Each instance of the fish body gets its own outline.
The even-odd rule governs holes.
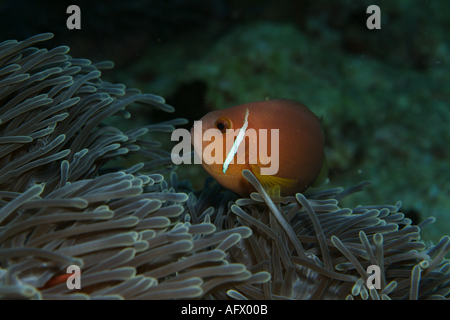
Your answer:
[[[293,100],[277,99],[276,100],[258,101],[244,104],[221,110],[210,112],[200,119],[202,126],[202,131],[194,130],[193,141],[201,141],[201,147],[194,148],[198,157],[201,148],[202,156],[202,164],[205,169],[220,185],[237,193],[242,196],[247,196],[256,189],[242,176],[242,170],[247,169],[253,172],[266,190],[273,190],[278,187],[282,196],[291,195],[306,190],[318,178],[325,163],[324,156],[324,139],[320,119],[304,105]],[[240,135],[226,135],[226,129],[233,129],[237,133],[241,132],[241,137],[245,132],[245,142],[236,143]],[[208,129],[217,129],[222,131],[211,140],[204,139]],[[213,141],[216,146],[222,146],[222,155],[210,151]],[[262,172],[278,164],[278,169],[275,174],[266,175]],[[233,157],[232,144],[239,145],[240,150]],[[261,152],[261,142],[266,145],[267,153]],[[228,157],[233,159],[232,163],[224,165]],[[212,161],[217,155],[221,156],[221,161]],[[278,137],[274,135],[272,129],[278,129]],[[273,157],[275,151],[278,151],[278,159]],[[256,140],[251,133],[256,133]],[[266,134],[260,129],[266,129]]]
[[[81,276],[81,272],[74,272],[76,273],[71,273],[59,275],[53,277],[46,282],[43,287],[37,289],[42,290],[44,290],[61,284],[66,283],[69,278],[72,277],[72,279],[75,277],[79,277]]]

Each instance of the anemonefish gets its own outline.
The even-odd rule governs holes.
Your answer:
[[[319,185],[327,179],[327,168],[324,153],[324,139],[321,120],[304,105],[293,100],[277,99],[273,100],[251,102],[221,110],[210,112],[200,119],[201,130],[191,130],[195,153],[201,158],[204,169],[222,186],[242,196],[247,196],[256,189],[241,175],[244,169],[250,170],[269,193],[286,196],[305,191],[309,187],[313,185]],[[211,138],[204,138],[209,129],[216,129],[220,131]],[[270,171],[271,166],[277,169],[274,174],[263,174]],[[223,146],[223,150],[217,148],[211,152],[213,142],[215,146]],[[228,129],[233,129],[234,135],[230,134]],[[256,132],[256,139],[250,134]],[[214,161],[218,155],[221,161]],[[264,145],[267,150],[262,153]],[[278,159],[273,156],[277,153]]]
[[[50,279],[40,288],[37,289],[42,290],[50,288],[58,285],[64,283],[66,283],[70,276],[81,276],[81,272],[79,273],[71,273],[59,275],[55,276]]]

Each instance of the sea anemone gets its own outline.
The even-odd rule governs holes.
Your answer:
[[[74,59],[67,55],[69,48],[64,46],[50,50],[33,48],[32,44],[52,38],[52,34],[41,34],[20,42],[6,40],[0,46],[0,298],[47,299],[309,299],[445,299],[450,291],[450,262],[443,257],[450,249],[449,237],[443,237],[437,245],[427,244],[420,240],[420,228],[432,222],[432,217],[416,227],[399,211],[402,204],[358,207],[352,210],[338,207],[339,200],[365,187],[367,182],[345,191],[340,188],[286,197],[269,197],[252,174],[244,169],[243,175],[258,191],[249,198],[236,200],[231,191],[224,192],[216,185],[196,193],[172,171],[167,182],[161,174],[174,170],[169,154],[157,148],[159,143],[141,139],[150,130],[170,131],[185,120],[180,119],[123,132],[104,123],[111,116],[131,116],[125,108],[132,103],[148,104],[168,112],[174,111],[161,97],[101,81],[99,69],[113,67],[111,62],[93,64],[87,59]],[[108,160],[130,154],[139,154],[152,160],[123,169],[101,171]],[[81,288],[72,290],[66,284],[66,270],[72,264],[81,269]],[[368,265],[378,265],[381,270],[381,289],[366,288]]]
[[[64,46],[48,50],[31,47],[34,43],[52,38],[52,34],[40,34],[21,42],[7,41],[0,44],[0,219],[1,226],[0,233],[0,295],[4,298],[134,298],[138,299],[165,298],[175,299],[200,297],[218,286],[227,283],[256,283],[268,280],[268,273],[251,274],[243,265],[228,263],[225,253],[233,243],[250,235],[250,229],[243,227],[228,231],[217,231],[214,225],[207,221],[196,226],[178,219],[185,209],[182,205],[188,198],[186,194],[165,187],[161,173],[173,167],[168,153],[155,148],[158,143],[138,139],[150,130],[171,131],[174,125],[185,122],[180,119],[123,132],[102,122],[109,117],[115,115],[130,116],[125,107],[135,102],[148,104],[169,112],[174,111],[161,97],[101,81],[99,68],[112,67],[110,62],[94,64],[85,59],[74,59],[67,55],[69,48]],[[150,162],[137,164],[122,171],[100,174],[99,170],[110,158],[134,153],[153,158]],[[65,272],[68,265],[77,265],[82,269],[82,290],[70,291],[65,282],[48,287]],[[209,242],[202,239],[210,234]]]
[[[437,245],[425,245],[420,239],[420,229],[435,220],[431,217],[418,226],[411,226],[411,220],[399,212],[401,201],[394,205],[360,206],[352,210],[347,208],[341,209],[338,205],[338,200],[362,189],[371,182],[364,182],[353,188],[346,190],[340,188],[310,193],[307,198],[298,192],[295,196],[280,198],[270,198],[250,171],[244,170],[243,175],[259,192],[252,194],[251,199],[239,199],[228,214],[228,221],[238,220],[238,224],[252,228],[252,235],[241,242],[239,250],[253,254],[236,255],[236,260],[244,264],[253,272],[261,270],[271,273],[271,285],[265,284],[257,286],[245,284],[236,286],[237,289],[227,293],[235,298],[276,299],[355,299],[396,299],[444,299],[450,291],[450,261],[444,259],[445,255],[450,249],[450,238],[445,235]],[[370,265],[379,266],[381,273],[380,290],[366,286],[369,275],[367,270]]]

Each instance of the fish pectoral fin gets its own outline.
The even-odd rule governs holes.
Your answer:
[[[250,167],[255,176],[261,184],[268,194],[269,196],[274,197],[280,196],[283,191],[288,191],[296,187],[298,183],[298,180],[278,177],[271,175],[260,175],[260,168],[256,165],[251,164]]]

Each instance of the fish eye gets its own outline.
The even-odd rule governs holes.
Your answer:
[[[228,118],[224,118],[222,117],[218,119],[217,119],[214,126],[218,129],[223,133],[226,133],[226,130],[232,128],[231,122]]]

